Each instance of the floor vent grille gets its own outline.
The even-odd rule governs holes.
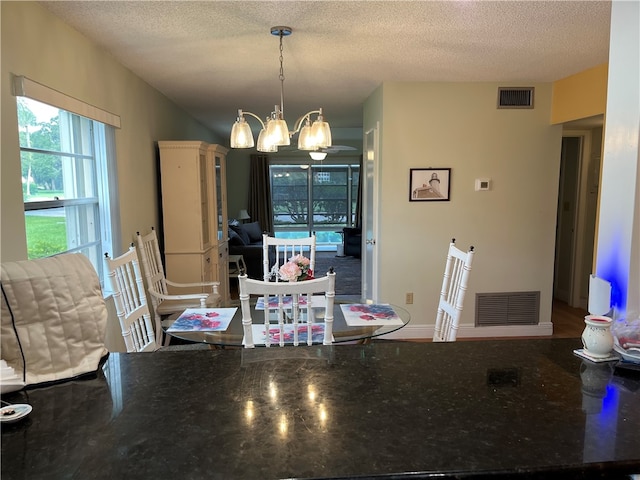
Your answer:
[[[481,326],[512,325],[537,325],[539,320],[540,291],[534,291],[532,292],[481,293],[476,294],[476,307],[475,326]]]
[[[498,87],[498,109],[530,109],[534,108],[534,87]]]

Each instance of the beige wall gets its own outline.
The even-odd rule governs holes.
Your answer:
[[[414,304],[405,306],[412,314],[412,324],[434,324],[448,242],[454,236],[460,248],[477,247],[461,324],[473,325],[476,293],[527,291],[541,291],[541,322],[549,322],[551,312],[556,213],[562,127],[549,125],[551,102],[551,84],[536,84],[534,110],[496,110],[497,88],[503,84],[483,83],[385,83],[365,104],[365,131],[377,118],[381,121],[379,189],[380,199],[378,249],[379,257],[379,298],[392,303],[404,304],[405,292],[414,292]],[[452,169],[450,202],[409,202],[409,169],[448,166]],[[490,178],[493,184],[490,191],[474,192],[475,178]]]
[[[35,2],[1,2],[1,232],[0,259],[5,260],[26,259],[26,247],[17,126],[16,102],[11,90],[11,74],[22,75],[63,93],[120,116],[122,128],[116,131],[116,145],[123,252],[137,231],[159,224],[156,157],[156,141],[161,140],[201,140],[218,143],[222,140],[212,136],[211,132],[154,89],[121,65],[99,47],[49,13]]]

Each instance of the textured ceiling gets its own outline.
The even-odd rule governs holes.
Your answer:
[[[50,11],[110,52],[119,62],[223,136],[227,136],[239,107],[265,118],[280,99],[278,38],[269,34],[271,25],[291,26],[294,34],[284,39],[285,113],[290,125],[303,113],[322,106],[334,132],[334,141],[354,128],[362,128],[362,103],[383,81],[486,81],[510,84],[554,81],[608,61],[610,1],[457,1],[206,1],[202,2],[180,1],[67,1],[39,2]]]

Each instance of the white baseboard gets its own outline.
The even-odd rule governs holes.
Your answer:
[[[481,338],[504,337],[517,337],[550,336],[553,334],[553,324],[549,322],[533,325],[525,325],[493,326],[478,327],[466,325],[460,325],[458,332],[458,338]],[[380,337],[381,339],[400,340],[432,340],[434,332],[434,325],[408,325],[400,329]]]

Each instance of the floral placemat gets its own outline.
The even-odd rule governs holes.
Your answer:
[[[196,308],[186,309],[167,330],[167,332],[204,331],[226,331],[237,310],[237,306],[232,308]]]
[[[341,307],[347,325],[352,326],[362,326],[403,325],[403,322],[393,309],[389,304],[342,304]]]

